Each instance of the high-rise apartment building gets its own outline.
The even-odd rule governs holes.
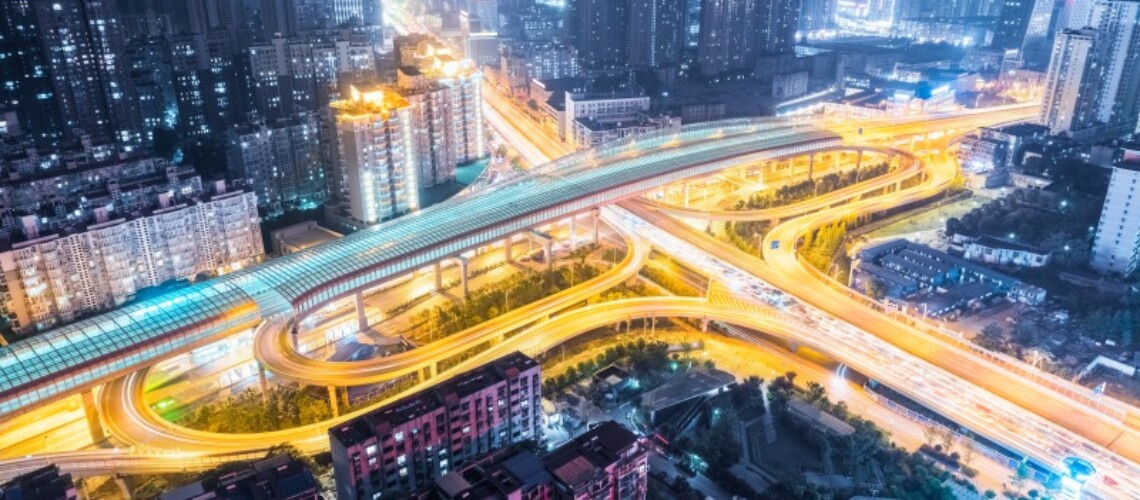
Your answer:
[[[324,166],[321,160],[319,123],[315,113],[302,113],[289,118],[270,122],[255,122],[232,128],[227,134],[227,165],[231,179],[243,179],[250,184],[260,204],[268,209],[270,214],[278,214],[285,210],[312,208],[324,202],[326,185]]]
[[[1128,275],[1134,272],[1140,262],[1140,205],[1133,208],[1132,204],[1140,201],[1140,151],[1124,149],[1125,157],[1114,167],[1104,205],[1097,229],[1092,250],[1091,267],[1103,273],[1122,275]]]
[[[483,31],[492,32],[499,32],[501,28],[500,17],[500,8],[498,0],[466,0],[466,11],[469,16],[478,17]]]
[[[74,137],[73,130],[81,130],[98,141],[114,141],[132,150],[142,144],[141,123],[134,91],[129,75],[129,66],[124,56],[124,44],[120,22],[112,0],[55,0],[34,3],[47,69],[54,83],[55,95],[65,133]]]
[[[373,224],[418,208],[418,194],[412,110],[408,101],[395,89],[376,86],[352,85],[348,98],[330,103],[330,127],[335,137],[335,158],[329,196],[351,219],[368,224]]]
[[[578,51],[571,45],[555,42],[540,43],[520,42],[504,46],[500,58],[500,70],[506,84],[516,96],[522,97],[528,95],[530,82],[534,80],[546,80],[573,77],[579,75]]]
[[[37,146],[48,146],[62,141],[65,130],[59,111],[54,82],[48,69],[48,62],[42,49],[42,42],[33,0],[7,0],[0,3],[0,58],[3,62],[0,66],[0,102],[16,111],[23,134],[30,136]]]
[[[255,195],[239,191],[225,192],[209,198],[179,202],[169,194],[163,194],[158,209],[138,216],[109,219],[104,212],[98,213],[92,225],[57,234],[39,234],[34,216],[23,217],[27,240],[13,244],[10,250],[0,253],[0,267],[4,274],[4,311],[12,329],[19,332],[45,329],[72,321],[83,314],[117,307],[134,298],[138,290],[175,280],[228,272],[256,263],[264,254]]]
[[[679,64],[684,45],[688,0],[629,0],[629,64],[636,66],[661,67],[672,66]]]
[[[777,0],[769,4],[754,0],[703,0],[701,7],[700,41],[698,45],[697,56],[701,74],[708,77],[750,70],[754,67],[758,53],[758,43],[767,26],[766,16],[761,9],[774,8],[783,1]]]
[[[423,39],[407,59],[411,63],[398,69],[397,81],[400,92],[411,105],[413,142],[418,183],[421,188],[451,182],[454,178],[456,165],[480,159],[486,155],[486,133],[483,119],[481,94],[482,76],[470,60],[460,58],[440,42]]]
[[[1090,8],[1085,22],[1075,12],[1069,20],[1070,25],[1083,24],[1088,27],[1077,30],[1067,30],[1057,36],[1050,63],[1041,120],[1054,133],[1067,133],[1081,139],[1093,139],[1118,136],[1130,133],[1135,129],[1140,113],[1140,2],[1119,0],[1098,0]]]
[[[630,28],[629,3],[625,1],[603,0],[572,0],[567,3],[567,14],[566,28],[569,40],[577,47],[582,67],[588,69],[600,69],[622,67],[628,65],[629,32]]]
[[[1086,29],[1082,30],[1067,30],[1057,35],[1047,76],[1045,91],[1040,118],[1041,124],[1047,126],[1052,134],[1061,134],[1076,129],[1084,128],[1094,123],[1096,101],[1100,80],[1097,50],[1100,46],[1097,42],[1099,35],[1095,30]]]
[[[1017,49],[1024,53],[1028,50],[1040,51],[1046,46],[1049,35],[1049,29],[1054,6],[1054,2],[1050,0],[1003,0],[998,21],[991,46],[1001,49]]]
[[[319,111],[329,103],[335,89],[350,83],[376,79],[376,46],[370,41],[368,33],[353,31],[333,36],[277,37],[268,42],[249,47],[243,55],[243,60],[248,66],[246,70],[253,110],[258,118],[272,121],[288,117],[298,113]]]
[[[331,452],[338,498],[348,500],[377,498],[382,495],[402,493],[407,495],[431,485],[432,481],[490,452],[527,440],[542,441],[540,365],[532,359],[516,352],[472,371],[456,375],[439,385],[386,406],[354,420],[330,429]]]

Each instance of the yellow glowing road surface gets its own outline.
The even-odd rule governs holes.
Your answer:
[[[523,310],[539,315],[538,322],[409,391],[417,391],[510,351],[540,352],[583,332],[632,319],[650,317],[694,317],[726,322],[791,338],[810,345],[971,428],[1060,470],[1061,454],[1073,454],[1092,461],[1121,485],[1103,495],[1124,498],[1139,490],[1137,465],[1104,450],[1103,445],[1135,462],[1138,448],[1133,430],[1034,382],[1005,371],[976,354],[888,317],[824,283],[802,266],[792,249],[798,236],[818,225],[849,214],[878,211],[938,194],[956,174],[956,168],[946,156],[946,131],[1021,119],[1033,112],[1024,106],[995,111],[958,113],[905,124],[870,121],[836,127],[851,140],[919,140],[941,148],[920,185],[871,199],[852,201],[835,210],[824,209],[777,226],[764,244],[766,264],[694,231],[675,220],[626,202],[633,214],[617,208],[603,208],[607,220],[629,238],[631,224],[643,219],[697,244],[681,251],[682,244],[666,244],[667,237],[647,237],[640,227],[621,266],[603,276],[528,308],[519,308],[498,323],[483,325],[407,353],[406,359],[391,357],[364,363],[311,364],[294,353],[278,328],[266,328],[257,342],[258,358],[285,376],[321,384],[342,385],[380,381],[406,373],[535,321],[519,312]],[[165,422],[143,399],[145,372],[139,372],[107,385],[99,394],[107,430],[132,449],[60,453],[0,462],[0,474],[9,476],[50,462],[78,474],[154,472],[201,468],[248,455],[286,441],[310,452],[328,449],[327,429],[393,400],[383,401],[333,420],[279,432],[236,435],[195,431]],[[645,239],[666,253],[693,252],[707,266],[693,266],[731,286],[733,299],[649,298],[609,302],[576,309],[547,318],[550,313],[605,289],[601,284],[636,270],[646,257]],[[772,284],[819,309],[781,303],[774,309],[761,305],[772,297]],[[852,194],[828,193],[826,204],[848,202]],[[898,168],[896,175],[914,176],[914,172]],[[819,200],[795,208],[804,213]],[[926,134],[936,122],[937,138]],[[777,250],[771,248],[773,241],[783,241]]]
[[[586,300],[635,276],[649,257],[649,246],[640,239],[611,224],[625,238],[627,250],[625,258],[613,268],[594,278],[568,289],[518,308],[463,331],[405,352],[358,362],[333,362],[309,358],[293,349],[291,335],[288,328],[260,329],[255,340],[254,353],[257,360],[276,375],[313,385],[355,386],[387,381],[403,375],[415,373],[444,359],[454,356],[488,341],[496,341],[505,334],[540,320],[552,312]]]

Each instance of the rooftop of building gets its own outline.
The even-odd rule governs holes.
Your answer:
[[[186,500],[204,498],[215,498],[231,500],[243,500],[307,498],[321,490],[320,484],[302,462],[283,454],[256,462],[244,469],[216,478],[212,478],[187,484],[164,493],[159,498],[163,500]]]
[[[392,111],[410,106],[408,102],[398,90],[392,87],[376,84],[361,84],[359,85],[350,85],[349,98],[331,102],[330,106],[338,111],[338,115],[351,118],[364,117],[380,114],[386,118]]]
[[[291,251],[303,250],[325,242],[340,239],[343,235],[323,227],[312,221],[306,221],[273,231],[271,235],[272,240],[279,243]]]
[[[936,249],[901,238],[897,238],[865,247],[858,254],[858,258],[865,262],[878,262],[883,257],[889,254],[895,254],[905,250],[910,250],[954,267],[960,268],[967,272],[984,277],[988,280],[1004,285],[1011,286],[1018,283],[1017,279],[1000,272],[996,271],[961,258],[956,257]]]
[[[492,453],[474,464],[461,470],[449,472],[435,481],[435,486],[449,498],[480,499],[503,499],[510,498],[510,494],[520,489],[527,490],[550,482],[551,476],[537,455],[530,451],[509,449],[503,452]]]
[[[489,387],[501,381],[506,377],[513,377],[525,370],[539,365],[536,361],[518,351],[469,371],[454,376],[435,387],[427,389],[375,410],[357,419],[345,423],[329,430],[330,436],[343,446],[348,447],[366,440],[375,434],[374,430],[390,427],[396,427],[419,416],[424,415],[458,401],[447,401],[453,398],[459,399]]]
[[[1037,247],[989,235],[982,235],[970,243],[991,248],[1013,250],[1036,254],[1047,254],[1048,252]]]
[[[689,371],[642,395],[642,406],[651,412],[660,410],[725,387],[735,382],[735,378],[732,374],[715,369],[705,371],[701,370]]]
[[[637,443],[637,436],[613,420],[604,422],[571,441],[553,450],[542,458],[542,462],[551,473],[562,482],[573,488],[590,482],[595,478],[597,469],[604,469],[619,461],[625,452]]]
[[[75,493],[75,486],[70,474],[61,474],[59,468],[54,465],[49,465],[16,477],[5,483],[0,484],[0,500],[29,500],[52,499],[64,499],[72,497]]]

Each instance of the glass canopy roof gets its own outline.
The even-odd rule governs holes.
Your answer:
[[[537,225],[520,219],[525,216],[609,192],[605,199],[594,199],[593,204],[603,204],[637,192],[621,192],[622,186],[644,190],[646,181],[664,185],[692,167],[805,142],[804,150],[841,143],[837,135],[789,120],[755,118],[684,126],[680,131],[663,131],[573,154],[538,167],[521,178],[457,196],[445,202],[298,253],[277,258],[251,268],[118,309],[47,332],[0,349],[0,415],[18,408],[13,399],[25,404],[63,394],[89,381],[91,370],[76,370],[74,383],[54,384],[51,390],[36,389],[36,395],[18,394],[65,370],[100,362],[109,355],[144,342],[153,342],[173,333],[191,336],[222,333],[218,325],[211,322],[245,306],[265,317],[297,307],[305,295],[367,272],[373,282],[401,272],[392,264],[461,238],[494,241],[496,235],[480,235],[502,224]],[[135,360],[140,368],[171,353],[154,351],[148,358]]]

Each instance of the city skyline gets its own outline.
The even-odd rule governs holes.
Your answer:
[[[1140,369],[1136,272],[1140,258],[1140,213],[1130,206],[1140,170],[1140,4],[1133,0],[896,0],[464,0],[11,0],[0,5],[0,459],[0,494],[66,498],[129,495],[199,498],[259,490],[342,498],[795,498],[872,495],[941,499],[974,491],[985,497],[1132,498],[1140,494]]]

